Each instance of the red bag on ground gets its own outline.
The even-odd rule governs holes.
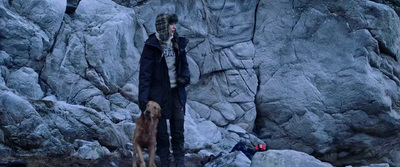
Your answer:
[[[256,145],[256,150],[259,151],[266,151],[267,149],[266,145],[264,144],[260,144],[262,143]]]

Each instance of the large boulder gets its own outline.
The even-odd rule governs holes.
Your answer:
[[[321,162],[321,161],[305,153],[291,150],[269,150],[265,152],[258,152],[253,156],[251,164],[251,167],[267,166],[280,167],[290,166],[291,167],[306,167],[304,166],[311,167],[334,167],[330,164],[325,162]]]
[[[239,151],[236,151],[231,153],[222,155],[222,156],[215,160],[207,163],[203,166],[205,167],[209,167],[228,166],[250,166],[251,162],[246,156],[245,154]]]
[[[273,148],[282,148],[299,150],[336,163],[365,163],[366,159],[383,159],[390,154],[385,143],[395,143],[400,125],[398,110],[399,94],[399,58],[400,26],[399,17],[390,7],[370,1],[358,0],[356,1],[340,1],[333,3],[329,3],[321,1],[261,1],[258,7],[257,20],[254,42],[256,49],[255,61],[259,77],[259,90],[256,97],[257,109],[257,124],[259,135]],[[400,145],[396,144],[392,148],[398,148]]]
[[[54,50],[51,55],[47,57],[42,77],[59,99],[72,103],[79,104],[85,104],[92,98],[99,95],[105,95],[117,93],[121,87],[129,83],[136,83],[137,77],[139,54],[133,43],[135,24],[134,20],[135,12],[131,9],[116,5],[114,2],[105,0],[96,0],[94,1],[81,1],[74,15],[70,17],[66,16],[65,23],[57,41],[54,46]],[[108,6],[116,6],[112,9]],[[98,13],[101,9],[102,13]]]
[[[334,165],[363,165],[373,162],[383,162],[395,166],[399,164],[400,147],[398,142],[399,122],[399,45],[399,18],[394,9],[399,6],[398,0],[340,0],[332,2],[309,0],[282,0],[216,1],[110,0],[81,0],[74,13],[64,14],[69,0],[10,0],[0,2],[0,82],[2,124],[0,128],[0,153],[11,154],[25,154],[41,152],[51,155],[58,155],[81,151],[80,157],[96,157],[122,149],[128,152],[135,126],[134,121],[141,114],[137,104],[137,92],[139,61],[144,42],[150,34],[155,32],[155,17],[162,12],[176,13],[179,17],[177,32],[190,40],[187,49],[192,84],[188,87],[188,98],[185,128],[187,152],[206,156],[230,151],[237,142],[244,142],[248,145],[265,143],[272,148],[299,150]],[[71,151],[73,142],[81,140],[89,141],[89,145],[84,144]],[[100,155],[94,150],[105,147]],[[36,132],[30,135],[27,131]]]
[[[49,51],[51,52],[52,46],[58,34],[63,19],[66,6],[66,0],[32,0],[28,1],[22,0],[14,0],[10,1],[0,1],[0,12],[2,16],[0,22],[0,48],[9,54],[12,59],[10,67],[14,67],[17,69],[24,66],[33,68],[36,71],[40,71],[43,65],[43,60]]]
[[[9,91],[0,91],[0,118],[2,121],[0,122],[1,132],[1,143],[15,150],[22,150],[16,153],[21,155],[26,154],[37,154],[51,156],[49,155],[58,156],[65,155],[68,151],[68,146],[62,143],[62,139],[57,137],[52,130],[37,111],[35,109],[28,101]],[[6,146],[5,148],[1,148],[2,152],[8,148]]]
[[[8,87],[16,90],[20,95],[25,97],[28,99],[36,100],[40,100],[43,96],[44,95],[38,82],[38,75],[33,69],[25,67],[22,68],[12,73],[11,72],[7,79],[7,85]]]
[[[126,132],[124,129],[131,125],[127,122],[122,122],[118,124],[113,123],[109,117],[107,117],[105,113],[97,111],[93,109],[78,105],[72,105],[64,102],[46,98],[34,104],[36,109],[43,117],[44,122],[52,129],[60,140],[70,143],[74,143],[77,139],[91,141],[97,140],[101,145],[106,147],[112,151],[118,148],[124,148],[127,142],[131,142],[131,139],[133,132]]]

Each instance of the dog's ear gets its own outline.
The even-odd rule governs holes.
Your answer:
[[[161,118],[161,111],[162,109],[161,108],[157,108],[157,117],[160,118]]]
[[[154,107],[156,108],[156,112],[155,116],[158,118],[161,118],[161,110],[162,110],[160,106],[157,102],[154,102]]]

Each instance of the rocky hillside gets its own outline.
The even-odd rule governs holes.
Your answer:
[[[116,154],[128,157],[135,123],[140,113],[137,103],[138,63],[144,42],[151,33],[155,32],[155,16],[165,11],[179,15],[177,31],[190,40],[187,50],[192,83],[188,88],[188,98],[185,128],[187,154],[203,157],[229,152],[240,140],[249,146],[259,143],[266,143],[271,149],[292,151],[273,152],[267,153],[272,157],[278,155],[286,156],[315,157],[312,161],[321,166],[338,165],[365,165],[375,163],[385,163],[391,166],[400,166],[400,64],[400,0],[248,0],[244,1],[230,0],[221,1],[207,0],[170,0],[54,0],[0,0],[0,157],[43,156],[51,157],[76,156],[85,159],[95,159]],[[261,163],[248,160],[242,153],[226,154],[232,161],[240,166]],[[266,154],[257,157],[262,160],[269,159]]]

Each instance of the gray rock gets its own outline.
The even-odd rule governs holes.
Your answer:
[[[241,141],[241,140],[240,136],[236,133],[230,133],[226,135],[226,137],[232,139],[232,141],[236,142],[236,143]]]
[[[203,166],[208,167],[227,166],[232,166],[239,167],[239,166],[243,167],[250,166],[250,165],[252,162],[247,158],[245,154],[239,151],[236,151],[231,153],[223,155],[215,160],[207,163]],[[261,165],[262,166],[265,164]]]
[[[256,96],[257,112],[257,124],[260,136],[273,148],[283,148],[299,150],[312,154],[317,153],[327,154],[348,148],[354,151],[371,149],[381,154],[384,146],[376,143],[392,143],[392,128],[399,127],[397,108],[397,103],[399,96],[390,92],[398,92],[397,88],[399,76],[397,72],[399,68],[397,64],[398,51],[391,45],[397,45],[399,38],[399,30],[392,30],[393,27],[399,27],[399,19],[392,9],[384,5],[369,1],[342,1],[338,3],[310,2],[297,2],[285,1],[273,2],[259,1],[254,42],[256,52],[254,60],[259,75],[259,89]],[[373,153],[362,158],[347,154],[337,160],[343,162],[341,159],[351,159],[352,163],[358,162],[365,163],[364,159],[382,158],[377,154]],[[389,24],[378,24],[388,18],[394,20]],[[338,141],[342,144],[334,148],[330,146]],[[387,142],[382,142],[374,137],[384,137]],[[365,133],[370,134],[362,137],[353,137]],[[357,144],[356,150],[354,140],[363,144]],[[373,126],[379,122],[379,127]]]
[[[113,94],[109,96],[109,99],[110,103],[117,105],[118,107],[125,108],[130,102],[119,93],[115,93],[117,94]]]
[[[35,110],[30,103],[26,100],[9,91],[1,91],[0,94],[1,94],[0,99],[1,109],[0,111],[4,114],[1,114],[2,118],[1,119],[1,126],[12,125],[17,125],[17,124],[22,122],[27,118],[32,117],[36,117],[36,119],[40,118],[40,116]],[[38,124],[39,122],[35,123]]]
[[[378,164],[374,164],[368,165],[371,167],[389,167],[391,166],[387,163],[380,163]]]
[[[229,126],[228,124],[227,130],[230,132],[232,132],[242,135],[246,133],[246,131],[240,127],[236,125],[230,124]]]
[[[110,107],[110,101],[109,101],[105,98],[102,96],[96,96],[92,98],[86,105],[88,107],[95,109],[96,111],[109,112],[111,110]]]
[[[87,47],[85,49],[85,58],[90,66],[95,69],[106,82],[107,85],[111,92],[116,92],[118,87],[122,87],[131,78],[136,78],[137,74],[135,73],[138,68],[135,64],[139,61],[139,52],[133,45],[133,40],[136,32],[131,30],[137,25],[134,21],[135,13],[132,9],[123,7],[115,4],[114,2],[106,0],[97,0],[95,1],[82,1],[76,11],[75,16],[77,20],[74,24],[85,24],[92,25],[87,34],[79,38],[83,38]],[[101,10],[103,11],[101,15],[96,11]],[[80,33],[86,30],[80,29]],[[110,6],[115,6],[112,8],[108,7]],[[96,26],[98,25],[106,25],[104,26]],[[116,48],[114,49],[107,49],[109,48]],[[131,76],[128,78],[125,76]]]
[[[266,144],[267,146],[268,148],[269,146],[269,144],[264,142],[264,141],[260,139],[256,136],[252,134],[249,134],[249,141],[248,143],[254,146],[258,144]]]
[[[214,144],[212,145],[211,150],[214,154],[225,153],[229,153],[238,142],[240,142],[240,138],[237,134],[233,133],[228,133],[227,131],[221,130],[221,134],[222,136],[220,140]]]
[[[0,89],[4,89],[6,88],[5,84],[6,85],[4,80],[2,76],[0,76]]]
[[[38,75],[33,69],[25,67],[24,67],[16,71],[12,72],[11,72],[7,79],[7,83],[6,85],[10,88],[15,89],[20,95],[33,100],[38,100],[42,98],[44,94],[39,84],[38,83]]]
[[[222,138],[221,133],[218,129],[218,128],[215,124],[210,121],[204,121],[202,122],[197,124],[197,127],[198,133],[206,139],[207,139],[207,143],[214,143],[219,142]]]
[[[247,19],[255,15],[255,8],[258,2],[254,0],[238,2],[232,0],[223,2],[221,1],[214,1],[206,0],[205,3],[205,7],[209,9],[205,11],[206,15],[207,23],[210,26],[209,31],[210,38],[209,39],[212,45],[217,49],[224,48],[242,42],[251,40],[253,33],[254,29],[255,21],[254,19]]]
[[[291,150],[269,150],[265,152],[257,152],[253,157],[251,163],[251,167],[266,166],[283,167],[287,166],[296,167],[332,167],[332,165],[328,163],[324,162],[322,162],[319,160],[305,153]]]
[[[133,139],[134,131],[136,127],[136,124],[131,122],[122,122],[118,124],[117,127],[123,130],[123,131],[126,135],[126,136],[130,137],[130,139]],[[130,140],[129,140],[128,144],[129,143],[133,142]],[[132,146],[128,146],[131,147],[128,149],[131,149]]]
[[[64,102],[58,101],[53,106],[49,106],[38,104],[36,107],[38,111],[43,115],[43,119],[49,127],[49,129],[57,129],[64,137],[65,142],[73,143],[77,139],[90,141],[97,140],[101,145],[106,147],[110,149],[114,149],[122,147],[128,142],[130,141],[131,136],[127,136],[124,132],[122,128],[116,125],[102,112],[97,112],[96,110],[88,108],[81,106],[68,104]]]
[[[132,137],[134,121],[141,114],[137,104],[137,90],[140,53],[148,36],[155,31],[154,21],[157,14],[166,11],[177,14],[180,20],[177,25],[177,32],[190,40],[187,49],[192,83],[188,88],[188,97],[186,131],[187,140],[185,145],[190,153],[204,152],[209,155],[229,151],[239,140],[249,144],[265,143],[272,148],[300,150],[339,166],[355,164],[367,165],[373,162],[382,162],[398,167],[398,157],[399,101],[400,70],[399,61],[400,22],[398,15],[390,7],[398,11],[398,0],[363,0],[327,2],[306,0],[300,1],[262,1],[252,0],[243,2],[231,1],[167,1],[157,0],[149,1],[93,0],[80,2],[74,14],[64,15],[67,1],[29,0],[0,1],[0,61],[1,127],[8,145],[19,147],[15,154],[29,154],[33,152],[42,152],[49,155],[67,153],[67,149],[77,139],[97,142],[109,150],[124,149]],[[18,69],[30,68],[40,77],[35,77],[31,90],[42,90],[31,95],[24,95],[16,88],[9,85],[10,76],[14,77]],[[18,83],[28,79],[12,79]]]
[[[0,25],[0,30],[2,33],[0,43],[0,48],[9,54],[13,58],[12,62],[12,66],[18,68],[26,66],[34,69],[38,71],[40,70],[43,64],[41,61],[46,55],[46,51],[49,51],[62,21],[66,4],[66,0],[55,1],[45,0],[46,1],[39,0],[35,0],[27,2],[19,0],[13,1],[2,1],[0,4],[0,9],[2,11],[2,22],[5,23]]]
[[[25,100],[9,91],[5,91],[0,93],[0,118],[2,121],[0,122],[1,128],[4,134],[4,137],[8,139],[5,144],[8,145],[14,145],[21,148],[25,149],[29,149],[31,153],[44,154],[62,155],[66,153],[66,146],[62,145],[61,141],[53,137],[50,132],[49,128],[38,113],[32,106],[29,102]]]
[[[195,108],[197,110],[191,110],[193,111],[197,112],[195,113],[200,117],[198,118],[203,118],[208,119],[210,117],[211,113],[211,112],[208,106],[204,104],[200,103],[196,101],[187,100],[189,101],[187,102],[189,107],[191,108]]]
[[[75,103],[78,104],[83,105],[89,102],[90,99],[99,96],[103,95],[102,94],[99,89],[95,88],[94,88],[85,81],[87,80],[81,80],[83,79],[79,78],[76,76],[78,78],[75,78],[73,79],[77,79],[77,81],[82,83],[83,84],[79,86],[90,86],[86,88],[81,87],[82,89],[78,91],[75,92],[76,94],[71,101],[71,103]]]
[[[133,119],[131,120],[135,120],[140,117],[141,111],[139,108],[139,106],[134,103],[130,103],[126,108],[127,113],[129,113],[131,118]]]
[[[94,85],[101,90],[104,94],[108,94],[110,91],[110,90],[104,82],[104,80],[101,76],[100,77],[97,73],[93,68],[90,68],[86,69],[86,78]]]
[[[364,166],[359,166],[362,167],[390,167],[390,165],[386,163],[380,163],[376,164],[372,164]],[[352,167],[350,164],[349,166],[345,166],[348,167]]]
[[[55,1],[49,0],[35,0],[27,2],[22,0],[14,0],[9,4],[14,10],[16,12],[30,20],[36,24],[50,36],[55,34],[60,27],[64,14],[66,7],[66,0]]]
[[[399,39],[400,31],[394,27],[400,27],[400,22],[398,16],[393,9],[386,5],[380,4],[381,3],[369,2],[367,1],[363,7],[367,11],[372,11],[367,14],[372,17],[366,18],[368,23],[367,27],[372,28],[370,32],[372,36],[376,39],[379,45],[379,48],[382,54],[389,55],[399,61],[399,55],[400,53],[398,45],[400,44],[400,37]],[[360,14],[366,14],[365,12]],[[361,11],[364,12],[366,11]]]
[[[184,134],[185,138],[185,144],[184,142],[185,149],[192,150],[199,150],[203,149],[206,144],[211,142],[209,137],[210,136],[203,136],[207,134],[200,134],[199,130],[199,127],[194,121],[191,115],[192,114],[185,114],[184,130],[185,130]],[[203,127],[205,126],[201,127],[200,125],[200,128],[205,128]],[[211,130],[213,129],[208,129]]]
[[[121,113],[119,112],[113,112],[109,113],[110,116],[112,121],[115,123],[117,123],[127,119],[127,117]]]
[[[144,0],[112,0],[115,2],[121,5],[129,7],[133,7],[137,5],[139,4],[137,3],[143,3]]]
[[[0,51],[0,65],[2,66],[11,65],[11,60],[12,60],[11,58],[5,51],[1,50]]]
[[[133,10],[115,4],[114,2],[105,0],[100,0],[96,1],[81,1],[72,19],[66,16],[66,24],[61,30],[57,42],[54,46],[54,50],[52,56],[48,56],[46,62],[43,79],[60,98],[59,99],[78,104],[83,104],[93,97],[103,93],[110,94],[116,93],[119,87],[123,86],[133,78],[137,78],[137,72],[138,66],[132,65],[137,63],[139,59],[139,55],[137,49],[133,45],[134,31],[135,23],[133,18],[135,15]],[[101,16],[96,12],[102,10]],[[111,8],[107,6],[115,6],[115,8]],[[84,27],[88,25],[88,30]],[[100,27],[96,25],[106,25]],[[81,90],[87,90],[85,93]]]
[[[3,157],[8,157],[12,156],[12,149],[8,147],[3,145],[4,144],[0,144],[0,156]]]
[[[92,160],[97,159],[103,156],[110,154],[110,152],[106,147],[102,147],[97,141],[92,142],[81,140],[75,140],[74,145],[75,149],[77,149],[77,151],[72,155],[79,157],[83,159],[90,159]]]
[[[203,118],[209,119],[218,125],[221,126],[227,125],[229,121],[235,121],[240,122],[242,116],[249,112],[254,113],[253,110],[245,110],[242,108],[234,107],[236,104],[235,100],[231,102],[219,99],[223,97],[236,96],[235,94],[241,94],[235,90],[237,89],[233,87],[231,92],[227,85],[233,85],[238,84],[238,79],[244,82],[240,85],[245,85],[250,83],[244,83],[252,79],[246,78],[234,78],[240,76],[249,76],[240,73],[234,70],[222,73],[219,73],[218,75],[205,79],[207,83],[200,82],[194,86],[198,89],[190,89],[189,99],[200,102],[207,105],[211,107],[210,110],[205,106],[198,110]],[[246,96],[250,98],[246,99],[241,97],[242,101],[238,101],[237,103],[243,104],[244,103],[253,101],[252,97]],[[255,114],[250,114],[250,116],[254,116],[253,118],[247,118],[251,120],[255,120]],[[232,73],[232,80],[228,81],[225,79],[229,79]],[[251,122],[249,127],[253,127]],[[252,121],[245,121],[246,123]],[[246,130],[250,130],[248,127]]]
[[[0,129],[0,143],[5,143],[5,140],[3,131]]]
[[[392,149],[389,153],[389,158],[393,163],[394,164],[400,164],[400,149],[398,148],[394,148],[396,149]]]
[[[136,85],[129,83],[125,85],[121,88],[121,90],[120,94],[127,99],[132,102],[137,103],[138,103],[138,89]]]
[[[133,103],[131,103],[125,108],[123,108],[113,104],[111,106],[111,111],[107,112],[106,115],[115,123],[117,123],[126,120],[134,120],[140,116],[141,112],[137,105]]]
[[[7,78],[9,74],[9,70],[4,66],[0,66],[0,90],[8,90],[8,87],[6,85],[5,78]]]

